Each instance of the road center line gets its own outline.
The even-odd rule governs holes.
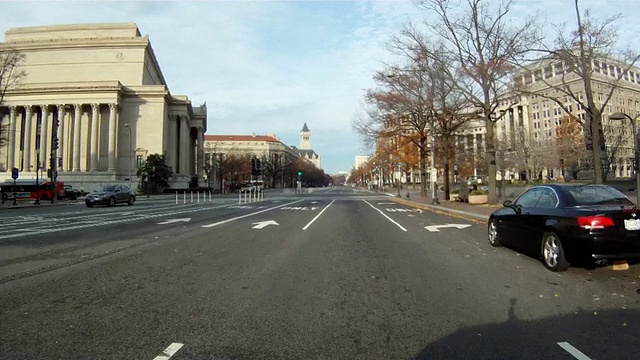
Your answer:
[[[306,225],[302,228],[303,231],[307,229],[317,218],[319,218],[326,209],[333,204],[335,200],[333,200],[323,209]]]
[[[577,359],[580,360],[591,360],[590,358],[567,342],[558,342],[557,344],[566,351]]]
[[[252,216],[272,210],[293,204],[299,202],[303,201],[303,199],[301,199],[292,202],[273,207],[262,210],[248,214],[232,218],[227,219],[211,224],[206,225],[202,225],[202,227],[207,228],[213,227],[240,219]]]
[[[408,230],[406,229],[398,223],[385,214],[385,213],[371,204],[365,200],[362,200],[385,217],[390,221],[396,225],[402,230],[406,232]]]
[[[181,343],[171,343],[161,354],[154,358],[154,360],[167,360],[169,359],[178,351],[185,345]]]

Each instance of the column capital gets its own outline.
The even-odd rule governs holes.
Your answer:
[[[96,111],[99,110],[100,106],[101,105],[97,103],[94,103],[90,104],[90,105],[92,109],[92,111]]]
[[[15,116],[16,116],[17,112],[17,106],[13,105],[10,105],[9,107],[10,115]]]
[[[26,111],[28,117],[31,113],[32,114],[34,106],[32,105],[25,105],[24,107]]]
[[[43,112],[47,112],[48,113],[49,108],[48,110],[49,105],[39,105],[41,109]]]
[[[119,108],[118,104],[116,103],[109,103],[108,105],[111,112],[115,111],[113,110],[118,110]]]
[[[73,106],[75,110],[76,111],[77,111],[81,110],[82,104],[73,104]]]

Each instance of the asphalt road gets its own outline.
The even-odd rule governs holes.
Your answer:
[[[623,272],[602,268],[591,270],[577,268],[558,274],[547,271],[539,261],[504,248],[492,249],[486,239],[486,225],[468,219],[415,209],[395,203],[392,197],[340,187],[317,190],[303,195],[269,193],[263,201],[239,205],[236,197],[216,198],[209,202],[176,204],[174,200],[140,201],[135,205],[88,209],[81,205],[0,211],[0,359],[411,359],[640,359],[640,265]],[[429,226],[448,225],[435,231]]]

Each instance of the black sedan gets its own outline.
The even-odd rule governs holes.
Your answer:
[[[610,260],[640,258],[640,208],[635,206],[626,196],[614,188],[604,185],[553,184],[530,187],[514,201],[506,200],[503,208],[495,211],[490,217],[488,223],[488,233],[489,241],[492,246],[505,245],[529,255],[541,258],[545,266],[551,271],[563,271],[568,269],[572,263],[581,264],[605,263]]]

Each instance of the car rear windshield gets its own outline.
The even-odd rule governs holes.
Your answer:
[[[106,185],[108,186],[103,186],[102,189],[103,192],[111,192],[115,191],[116,186],[112,185]]]
[[[581,185],[567,187],[569,194],[573,197],[575,206],[598,205],[616,204],[629,205],[634,205],[624,194],[614,188],[607,186]]]

